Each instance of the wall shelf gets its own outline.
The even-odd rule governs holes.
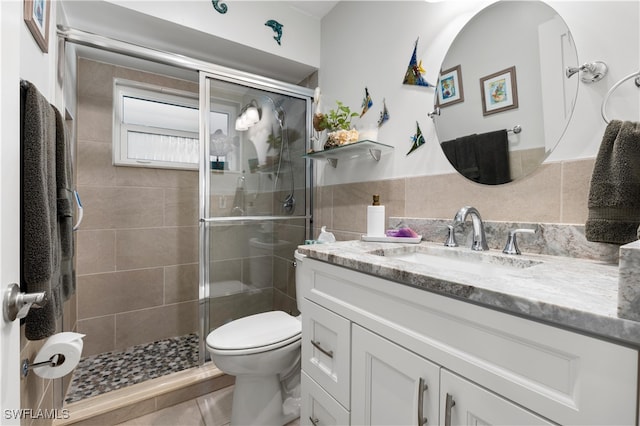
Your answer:
[[[337,167],[338,159],[352,159],[367,155],[371,156],[374,160],[379,161],[383,153],[392,151],[395,147],[370,140],[362,140],[356,142],[325,150],[310,153],[303,155],[303,157],[315,160],[325,159],[333,168]]]

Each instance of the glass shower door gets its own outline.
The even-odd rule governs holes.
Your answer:
[[[271,82],[267,85],[257,82],[201,73],[201,80],[201,142],[200,187],[200,292],[202,336],[232,320],[260,312],[279,310],[297,314],[293,262],[293,251],[306,239],[310,215],[310,176],[304,155],[309,145],[311,116],[310,111],[312,91],[304,88]],[[206,351],[201,347],[201,355],[206,356]]]

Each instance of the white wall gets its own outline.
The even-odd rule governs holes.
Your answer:
[[[374,101],[374,106],[364,117],[364,123],[375,123],[385,97],[391,119],[379,130],[378,141],[395,146],[394,153],[384,156],[377,165],[361,160],[344,162],[334,169],[319,162],[317,182],[321,185],[448,173],[455,172],[440,150],[433,123],[425,114],[433,110],[434,89],[403,85],[402,81],[416,40],[419,36],[418,55],[425,69],[427,81],[435,84],[440,67],[449,45],[459,30],[483,5],[477,2],[345,1],[338,4],[322,21],[320,84],[323,95],[323,110],[333,107],[337,98],[359,112],[366,85]],[[640,69],[640,1],[549,1],[550,5],[563,17],[572,32],[578,52],[578,61],[582,63],[597,60],[604,60],[610,67],[609,75],[599,83],[591,85],[580,84],[573,118],[561,142],[547,161],[558,161],[595,157],[606,125],[600,115],[600,105],[607,90],[622,77]],[[610,118],[640,120],[640,91],[628,81],[612,96],[607,110]],[[426,139],[426,144],[407,157],[417,120]]]
[[[215,11],[210,0],[181,1],[180,12],[176,14],[176,1],[153,1],[107,0],[108,2],[187,27],[247,46],[318,68],[320,55],[320,20],[291,7],[286,2],[260,1],[220,1],[228,6],[228,13],[222,14]],[[270,19],[274,19],[283,25],[283,33],[280,46],[272,37],[275,33],[263,24]]]

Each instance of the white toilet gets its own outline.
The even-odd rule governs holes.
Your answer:
[[[272,311],[257,314],[234,320],[212,331],[206,338],[207,348],[215,365],[222,371],[236,377],[232,408],[231,425],[283,425],[299,416],[299,404],[292,410],[284,409],[286,383],[299,381],[300,370],[301,320],[281,311]],[[299,274],[296,272],[296,287],[298,287]],[[297,263],[302,260],[296,252]]]

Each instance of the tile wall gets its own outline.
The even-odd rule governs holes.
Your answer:
[[[112,166],[112,128],[113,78],[145,82],[197,93],[198,84],[82,59],[78,63],[78,112],[77,129],[78,149],[77,184],[84,208],[84,220],[77,234],[77,299],[78,331],[85,334],[83,355],[87,356],[173,336],[187,334],[198,330],[198,297],[198,172],[191,171]]]
[[[525,178],[509,184],[494,186],[480,185],[470,181],[456,173],[325,186],[316,188],[315,197],[314,238],[318,235],[320,227],[325,224],[340,240],[359,239],[366,231],[366,206],[370,204],[372,194],[380,194],[382,204],[386,206],[386,217],[406,217],[452,219],[459,208],[466,205],[474,205],[485,220],[500,221],[582,224],[586,221],[589,184],[595,159],[586,159],[546,164]]]

